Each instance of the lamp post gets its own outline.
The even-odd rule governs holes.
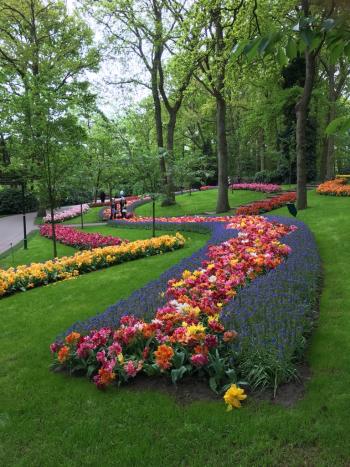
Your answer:
[[[24,236],[23,241],[24,249],[26,250],[28,249],[27,238],[26,218],[26,214],[25,195],[25,182],[23,182],[21,183],[22,195],[22,203],[23,223],[23,228]]]
[[[156,236],[155,231],[155,194],[153,194],[152,197],[152,237],[154,237]]]

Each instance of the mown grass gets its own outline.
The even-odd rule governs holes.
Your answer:
[[[28,249],[24,251],[23,247],[19,248],[14,248],[13,254],[1,255],[0,258],[0,268],[5,269],[9,267],[14,267],[23,264],[29,264],[32,262],[42,262],[53,258],[53,244],[51,240],[41,236],[38,231],[32,233],[28,241]],[[110,235],[132,241],[140,239],[144,239],[151,238],[152,234],[151,230],[139,229],[134,229],[116,228],[105,225],[99,226],[87,226],[81,231],[86,232],[98,232],[104,235]],[[57,242],[57,249],[58,257],[67,256],[71,255],[78,251],[77,249]],[[156,236],[168,234],[174,235],[174,231],[157,231]],[[183,234],[187,237],[190,234]]]
[[[156,216],[179,216],[204,213],[207,212],[215,212],[217,193],[217,189],[195,192],[191,194],[183,194],[176,197],[176,205],[166,207],[162,207],[160,201],[156,201]],[[229,200],[231,208],[237,207],[254,200],[258,200],[266,198],[266,193],[261,193],[242,190],[236,190],[232,192],[229,192]],[[152,216],[152,204],[149,203],[139,207],[135,211],[138,216]]]
[[[48,346],[55,336],[75,321],[94,314],[158,275],[163,270],[201,245],[205,239],[196,239],[183,250],[160,256],[140,260],[82,276],[77,279],[34,290],[1,300],[0,307],[2,319],[1,374],[1,424],[3,444],[0,461],[5,466],[191,466],[270,466],[275,465],[348,466],[350,457],[349,431],[350,379],[350,288],[348,268],[350,263],[350,199],[325,197],[310,193],[310,208],[298,214],[299,219],[307,222],[315,234],[324,265],[324,288],[321,299],[319,324],[314,333],[307,356],[312,368],[312,379],[307,385],[306,397],[293,408],[288,409],[266,402],[259,402],[250,398],[241,410],[227,413],[222,402],[197,402],[183,407],[171,398],[158,392],[116,389],[100,392],[84,379],[48,372],[49,361]],[[272,213],[288,215],[286,207]]]
[[[103,222],[100,218],[98,214],[101,209],[101,207],[92,207],[94,208],[90,208],[87,212],[83,214],[83,222],[86,223],[92,223]],[[63,224],[80,224],[81,220],[81,216],[79,216],[74,218],[63,222]]]

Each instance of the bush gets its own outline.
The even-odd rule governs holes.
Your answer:
[[[279,183],[277,184],[285,183],[288,178],[288,169],[285,165],[280,165],[277,169],[272,171],[266,170],[261,171],[256,173],[254,179],[255,183],[264,183],[268,184],[273,183]]]
[[[0,214],[17,214],[22,213],[23,209],[22,202],[22,194],[21,189],[10,187],[11,188],[6,188],[0,191]],[[32,192],[26,192],[25,197],[26,212],[34,211],[38,208],[38,203],[36,198]]]
[[[273,177],[272,176],[273,172],[268,170],[264,170],[256,173],[254,178],[254,182],[259,183],[271,183]]]

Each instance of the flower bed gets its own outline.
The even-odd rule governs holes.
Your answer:
[[[75,206],[70,208],[63,211],[57,212],[55,212],[54,217],[55,222],[62,222],[66,220],[71,219],[80,215],[81,214],[81,210],[80,206]],[[50,223],[51,221],[51,214],[47,214],[42,220],[46,223]],[[90,208],[88,204],[83,204],[82,207],[82,213],[86,213],[89,209]]]
[[[217,189],[218,187],[219,186],[214,186],[209,185],[205,186],[200,186],[199,190],[202,191],[210,190],[213,189]]]
[[[55,235],[58,242],[80,249],[90,249],[114,245],[116,246],[129,241],[120,238],[111,236],[105,236],[98,233],[88,233],[80,231],[72,227],[57,225],[55,227]],[[40,235],[44,236],[48,238],[52,238],[52,224],[45,224],[40,227]]]
[[[246,190],[262,192],[270,193],[282,191],[280,186],[275,184],[253,183],[235,183],[235,184],[228,185],[231,190]]]
[[[223,326],[228,317],[225,304],[238,303],[231,298],[255,281],[256,276],[268,277],[267,271],[281,267],[284,258],[291,253],[291,249],[277,240],[289,232],[288,238],[298,232],[295,227],[268,222],[263,218],[247,218],[235,217],[227,228],[241,231],[236,239],[232,237],[236,230],[226,230],[224,225],[207,221],[207,227],[213,230],[212,245],[208,250],[208,255],[203,263],[204,250],[172,268],[159,279],[133,294],[128,300],[123,300],[102,314],[83,323],[76,323],[69,330],[64,343],[59,338],[52,348],[56,356],[56,363],[70,369],[86,372],[88,363],[92,365],[89,374],[100,388],[116,380],[121,384],[141,371],[147,374],[166,373],[176,382],[185,374],[206,374],[213,389],[224,388],[236,381],[237,375],[235,363],[231,361],[234,354],[232,342],[236,342],[235,347],[240,348],[240,335],[236,335],[237,329]],[[129,308],[139,316],[123,316]],[[159,293],[168,284],[166,298]],[[155,318],[151,320],[155,305],[159,305]],[[191,272],[186,268],[192,264],[198,268]],[[229,394],[235,393],[237,388],[231,387]],[[304,296],[304,312],[308,303]],[[250,316],[246,316],[247,323],[254,327],[249,321]],[[299,277],[303,280],[302,271],[298,271]],[[100,327],[100,331],[89,331]],[[304,223],[298,223],[304,229]],[[169,273],[173,277],[169,282]],[[229,401],[229,395],[224,397]],[[214,244],[221,240],[219,245]]]
[[[228,222],[234,217],[232,216],[210,216],[212,217],[204,216],[180,216],[178,217],[157,217],[155,222],[170,223],[174,224],[197,223],[219,222],[223,223]],[[128,223],[152,222],[152,217],[142,216],[129,217],[129,218],[123,220]]]
[[[72,256],[59,258],[41,263],[33,263],[28,266],[24,265],[16,268],[10,268],[6,270],[0,270],[0,298],[18,291],[24,291],[28,289],[48,284],[49,283],[76,277],[82,274],[146,256],[151,256],[178,249],[184,246],[185,240],[179,233],[175,236],[164,235],[160,237],[144,240],[139,240],[117,246],[110,246],[79,252]]]
[[[350,196],[350,185],[347,184],[348,180],[345,178],[336,178],[338,179],[328,181],[319,185],[317,188],[317,191],[319,194],[336,196]]]
[[[260,201],[256,201],[244,206],[239,207],[236,211],[236,215],[252,215],[261,214],[267,212],[285,205],[288,203],[296,201],[296,192],[288,192],[278,196],[268,199]]]

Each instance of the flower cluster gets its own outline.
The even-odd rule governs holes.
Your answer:
[[[193,271],[185,270],[180,277],[169,281],[166,293],[167,302],[157,310],[155,317],[149,322],[131,315],[123,316],[117,328],[103,328],[89,332],[84,336],[72,331],[63,342],[56,342],[50,346],[56,360],[54,364],[65,367],[72,371],[83,371],[92,377],[98,387],[103,388],[115,381],[122,384],[142,371],[148,375],[168,374],[174,383],[186,374],[199,374],[206,375],[213,390],[225,389],[235,382],[236,378],[234,355],[231,344],[239,337],[234,329],[226,329],[220,320],[221,308],[236,295],[238,290],[258,276],[279,265],[290,252],[290,248],[277,240],[281,237],[293,231],[297,228],[269,222],[261,217],[236,217],[232,218],[227,229],[239,229],[239,236],[209,247],[208,259],[202,262],[201,267]],[[238,407],[238,401],[244,399],[242,389],[235,393],[232,386],[227,394],[227,403],[234,407]]]
[[[54,214],[54,218],[55,222],[63,222],[63,221],[71,219],[80,215],[81,214],[81,210],[80,206],[76,206],[69,208],[62,211],[55,212]],[[51,214],[47,214],[42,220],[46,223],[51,223]],[[83,204],[82,207],[82,212],[85,213],[89,210],[89,205],[87,204]]]
[[[79,252],[72,256],[59,258],[41,263],[33,263],[28,266],[24,265],[16,268],[10,268],[6,270],[0,270],[0,297],[11,294],[17,291],[24,291],[28,289],[54,282],[73,278],[85,273],[135,259],[159,254],[177,249],[184,246],[185,240],[181,234],[176,234],[176,236],[165,235],[155,238],[125,243],[118,246],[108,246]]]
[[[177,217],[157,217],[156,222],[176,223],[180,224],[189,223],[198,223],[219,222],[224,223],[232,220],[234,216],[215,216],[211,217],[205,216],[181,216]],[[152,217],[140,216],[129,218],[125,221],[132,223],[148,222],[152,222]]]
[[[347,178],[337,178],[337,179],[324,182],[317,187],[317,192],[320,194],[338,196],[350,196],[350,185],[347,184],[348,181]]]
[[[288,192],[283,194],[264,200],[252,202],[247,205],[239,207],[236,211],[236,215],[254,215],[259,214],[273,210],[285,205],[288,203],[296,201],[296,192]]]
[[[228,186],[232,190],[248,190],[262,192],[270,193],[282,191],[280,186],[275,184],[253,183],[235,183]]]
[[[56,225],[55,228],[55,235],[58,242],[80,249],[90,249],[114,245],[116,246],[129,241],[120,238],[111,236],[105,236],[98,233],[87,233],[80,231],[75,228],[66,226]],[[45,224],[40,227],[40,234],[48,238],[52,238],[52,224]]]
[[[204,191],[213,189],[217,188],[217,186],[205,185],[204,186],[200,186],[200,191]]]

